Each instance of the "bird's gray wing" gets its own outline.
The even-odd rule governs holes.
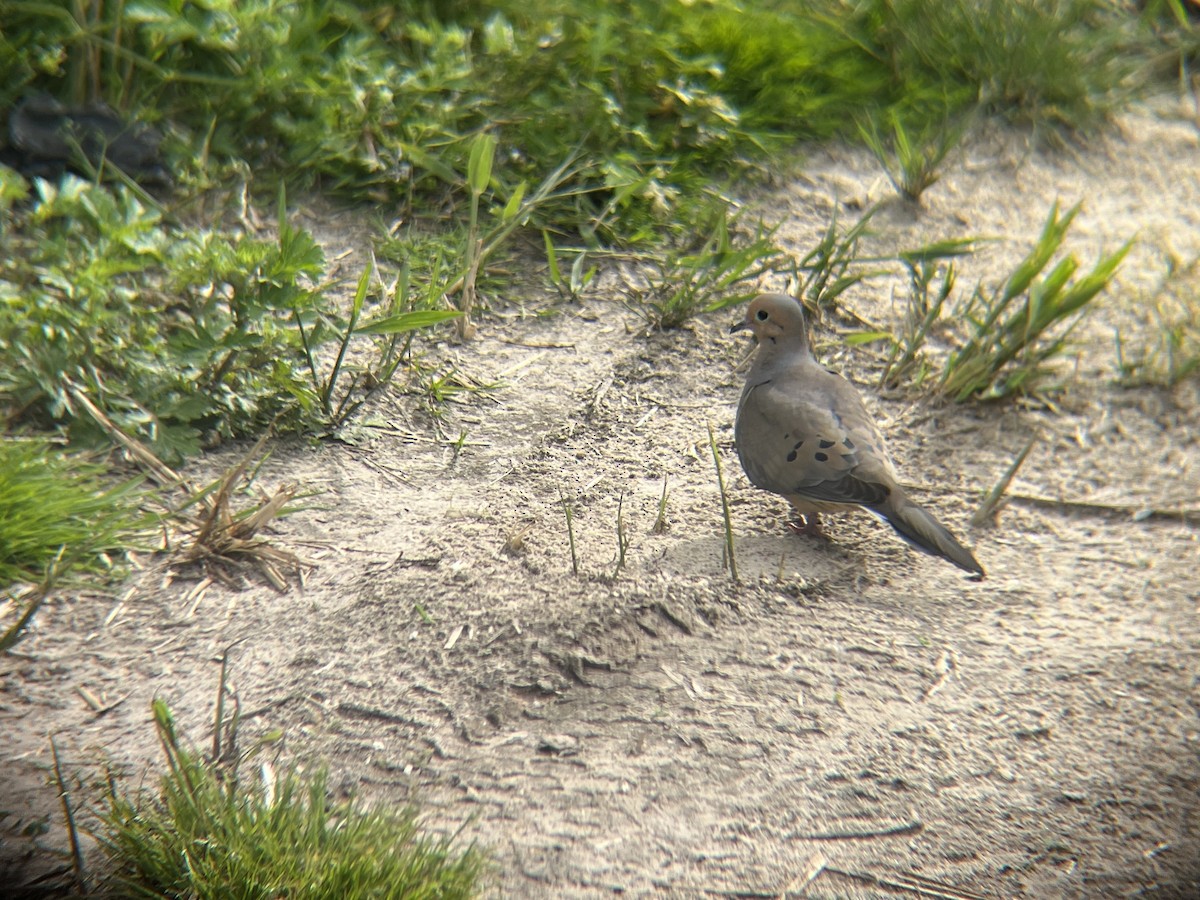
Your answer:
[[[883,503],[895,487],[895,480],[881,436],[852,385],[840,377],[814,366],[790,378],[791,372],[758,384],[748,385],[739,408],[735,434],[739,456],[749,478],[756,486],[779,494],[826,502],[874,506]]]

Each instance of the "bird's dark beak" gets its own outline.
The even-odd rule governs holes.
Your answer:
[[[750,327],[749,323],[746,320],[742,319],[730,326],[729,333],[732,334],[746,329]]]

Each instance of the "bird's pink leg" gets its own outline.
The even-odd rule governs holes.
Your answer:
[[[786,523],[786,527],[794,534],[826,538],[820,519],[819,513],[814,512],[805,514],[797,514],[796,518]]]

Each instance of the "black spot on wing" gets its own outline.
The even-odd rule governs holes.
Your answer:
[[[788,462],[795,462],[797,458],[797,452],[793,449],[786,457]]]
[[[815,459],[820,462],[826,462],[829,458],[827,454],[823,452],[816,452],[815,455]]]
[[[822,450],[830,448],[834,446],[834,441],[823,439],[819,440],[819,445]]]

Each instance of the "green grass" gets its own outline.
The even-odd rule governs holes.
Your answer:
[[[861,137],[879,161],[892,184],[901,196],[913,203],[919,202],[922,194],[939,179],[938,169],[949,152],[960,143],[966,129],[966,120],[956,123],[947,121],[939,124],[926,126],[916,133],[911,133],[900,116],[892,115],[890,119],[890,135],[884,136],[874,122],[860,126]]]
[[[947,112],[979,107],[983,112],[1040,128],[1080,132],[1099,126],[1118,110],[1140,89],[1139,77],[1150,41],[1138,18],[1117,5],[1097,0],[1031,0],[1015,3],[1008,0],[882,0],[868,4],[874,46],[898,78],[924,90],[910,90],[898,106],[927,111],[932,122]]]
[[[1071,333],[1087,313],[1093,300],[1108,287],[1131,245],[1127,243],[1114,252],[1100,257],[1090,271],[1081,274],[1078,259],[1072,254],[1060,255],[1061,245],[1079,209],[1078,205],[1063,213],[1055,203],[1038,240],[999,288],[978,285],[969,296],[955,300],[950,317],[944,315],[955,287],[956,272],[952,264],[942,269],[942,260],[970,250],[971,241],[950,242],[899,256],[910,274],[910,305],[899,336],[876,332],[860,336],[860,342],[882,339],[892,342],[892,352],[882,377],[883,383],[907,383],[946,395],[959,402],[975,399],[986,400],[1053,389],[1054,362],[1068,349]],[[939,326],[949,325],[960,334],[958,341],[939,366],[925,353],[928,336]]]
[[[96,97],[172,125],[170,146],[188,185],[212,183],[195,159],[245,159],[256,173],[283,170],[287,177],[361,199],[394,198],[405,212],[423,213],[451,194],[460,202],[470,197],[469,162],[478,134],[490,131],[506,151],[497,158],[492,183],[502,196],[522,181],[537,183],[572,153],[584,160],[571,181],[578,190],[552,211],[554,222],[613,241],[648,241],[656,230],[688,219],[691,191],[792,140],[854,135],[863,116],[885,127],[899,114],[913,134],[975,108],[1033,124],[1075,130],[1093,129],[1133,94],[1141,68],[1166,52],[1174,35],[1101,0],[984,0],[840,0],[678,3],[607,0],[582,6],[562,0],[427,3],[411,0],[384,7],[275,0],[212,4],[180,10],[168,2],[55,6],[0,0],[7,38],[0,56],[0,107],[30,88],[48,89],[75,103]]]
[[[774,229],[767,228],[761,221],[745,234],[738,219],[730,216],[728,203],[721,197],[711,205],[711,218],[699,227],[695,236],[697,246],[682,248],[654,261],[648,287],[644,292],[634,292],[634,306],[652,327],[662,329],[676,328],[700,312],[714,310],[745,301],[756,294],[755,283],[765,274],[787,270],[791,262],[774,242]]]
[[[1072,253],[1061,258],[1047,272],[1047,267],[1059,250],[1066,233],[1079,210],[1078,205],[1060,215],[1057,203],[1052,209],[1037,243],[998,290],[977,289],[956,309],[956,316],[969,323],[967,340],[950,354],[943,368],[937,389],[960,402],[972,396],[988,399],[1019,393],[1028,393],[1040,386],[1049,372],[1048,364],[1064,351],[1070,334],[1088,305],[1107,286],[1130,248],[1129,244],[1099,259],[1091,271],[1075,279],[1080,264]]]
[[[64,453],[40,439],[0,438],[0,590],[10,603],[0,603],[6,614],[0,620],[0,651],[8,650],[19,642],[43,601],[63,582],[72,583],[87,577],[109,577],[117,566],[112,556],[130,546],[153,525],[153,519],[139,509],[144,496],[138,479],[119,482],[106,476],[107,466],[84,457]]]
[[[217,762],[183,746],[167,706],[156,700],[152,710],[168,767],[156,791],[129,793],[112,782],[98,837],[115,871],[104,888],[128,897],[257,898],[268,900],[285,896],[335,900],[346,898],[469,898],[477,894],[485,859],[475,847],[457,848],[453,839],[424,835],[414,809],[369,808],[353,800],[341,801],[330,798],[324,769],[309,774],[293,767],[276,771],[268,764],[249,766],[249,760]],[[214,757],[221,759],[219,740]]]
[[[1153,385],[1171,387],[1200,370],[1200,257],[1186,262],[1168,253],[1164,275],[1155,290],[1136,299],[1136,313],[1142,321],[1141,331],[1125,336],[1116,332],[1117,367],[1121,382],[1129,385]]]
[[[39,582],[45,577],[48,567],[56,566],[61,574],[68,567],[86,571],[107,571],[114,565],[107,553],[127,546],[139,532],[144,532],[150,520],[138,510],[142,495],[139,480],[115,482],[106,477],[107,468],[103,463],[57,450],[41,439],[0,438],[0,589],[16,582]]]
[[[731,578],[735,583],[740,581],[737,568],[734,535],[729,501],[722,469],[721,458],[711,423],[708,423],[709,448],[712,454],[721,503],[723,522],[723,548],[722,565],[730,571]]]

